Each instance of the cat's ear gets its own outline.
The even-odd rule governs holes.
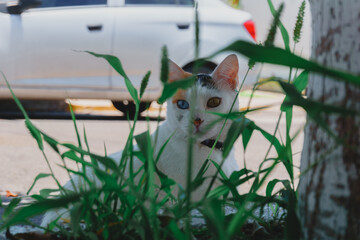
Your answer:
[[[239,66],[237,56],[234,54],[227,56],[217,67],[212,73],[212,77],[220,87],[229,87],[233,90],[237,88],[238,82],[238,76]]]
[[[169,59],[168,63],[169,65],[169,82],[173,82],[179,80],[180,80],[187,77],[191,75],[190,73],[186,72],[174,62],[173,61]]]

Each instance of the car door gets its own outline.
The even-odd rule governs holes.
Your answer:
[[[193,50],[193,48],[188,49],[188,42],[193,46],[194,32],[194,9],[192,0],[161,0],[125,0],[125,6],[116,8],[115,19],[114,55],[118,56],[122,62],[125,71],[128,75],[135,86],[139,87],[143,77],[148,70],[152,72],[146,93],[161,91],[161,85],[159,79],[161,52],[162,47],[166,45],[169,52],[169,57],[176,61],[182,56]],[[111,83],[112,87],[118,91],[125,90],[124,80],[112,70],[112,76]]]
[[[2,22],[2,36],[0,42],[1,57],[0,62],[0,67],[11,82],[13,88],[32,88],[61,89],[65,90],[74,89],[89,89],[108,88],[110,67],[108,63],[81,51],[85,50],[105,54],[111,54],[111,49],[113,26],[113,10],[106,5],[106,0],[44,0],[41,7],[26,11],[19,15],[2,14],[1,18]]]

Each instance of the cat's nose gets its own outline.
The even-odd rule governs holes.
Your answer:
[[[204,120],[199,119],[201,118],[196,118],[194,121],[194,125],[197,127],[199,127]]]

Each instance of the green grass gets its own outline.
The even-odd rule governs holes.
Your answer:
[[[290,52],[287,30],[281,25],[280,17],[269,0],[268,2],[275,19],[273,26],[280,28],[287,49],[279,49],[269,44],[261,46],[241,41],[237,41],[217,51],[211,56],[231,50],[249,57],[251,61],[261,65],[267,63],[289,66],[289,77],[286,82],[275,79],[267,80],[272,84],[277,84],[286,96],[284,102],[279,107],[281,111],[274,132],[269,133],[245,116],[248,112],[262,110],[256,109],[217,115],[224,121],[232,121],[231,130],[227,135],[223,160],[237,139],[242,138],[244,152],[254,132],[259,132],[270,145],[262,150],[267,153],[256,171],[245,168],[235,172],[229,177],[225,176],[220,169],[223,162],[218,165],[211,161],[211,154],[194,179],[189,178],[192,169],[188,169],[188,181],[186,186],[180,186],[157,168],[156,163],[162,150],[155,157],[153,144],[148,131],[135,137],[134,130],[137,123],[141,98],[146,86],[151,72],[146,73],[139,93],[126,74],[119,59],[113,56],[87,52],[93,56],[106,60],[124,79],[127,88],[136,105],[136,113],[133,121],[129,121],[130,131],[119,165],[105,154],[101,156],[90,152],[85,130],[81,135],[77,127],[75,115],[71,110],[77,144],[63,143],[48,135],[35,126],[9,86],[15,101],[25,116],[25,124],[36,141],[49,167],[49,173],[39,173],[29,190],[28,194],[39,179],[51,178],[56,181],[58,188],[50,190],[44,189],[38,194],[28,195],[34,200],[30,203],[19,206],[20,198],[16,198],[7,206],[0,226],[0,231],[18,223],[30,224],[29,218],[59,207],[67,208],[70,212],[71,224],[60,224],[55,221],[46,230],[59,239],[190,239],[194,236],[201,239],[300,239],[301,231],[297,209],[297,196],[294,173],[292,143],[297,135],[290,135],[293,106],[299,106],[306,111],[310,119],[316,122],[332,136],[337,138],[325,124],[324,114],[360,114],[351,110],[327,105],[303,97],[301,93],[306,87],[309,72],[337,77],[338,81],[343,81],[360,86],[360,77],[344,72],[328,68],[319,64],[299,57]],[[50,147],[58,154],[62,161],[62,167],[69,173],[81,178],[84,184],[76,187],[74,191],[63,188],[59,183],[50,166],[49,161],[44,151],[44,147]],[[167,83],[167,51],[164,47],[162,60],[161,77],[164,87],[158,103],[163,103],[180,88],[184,89],[192,87],[194,83],[193,77],[172,83]],[[191,195],[199,184],[204,184],[204,174],[209,164],[214,164],[218,169],[201,201],[191,201]],[[269,178],[277,165],[284,165],[288,175],[286,179]],[[193,210],[199,210],[206,224],[194,226],[191,222]],[[284,139],[277,137],[280,121],[284,116],[286,121],[286,131]],[[269,210],[277,217],[271,221],[264,221],[261,215],[265,208]],[[246,194],[240,194],[236,189],[251,182],[250,189]],[[138,171],[134,169],[132,160],[136,157],[144,163]],[[88,171],[93,172],[102,184],[97,185],[93,179],[88,177]],[[67,161],[77,162],[78,169],[74,170],[67,167]],[[258,86],[263,83],[256,83],[250,95],[249,106]],[[218,178],[223,184],[212,190],[211,185]],[[224,210],[226,206],[235,209],[234,213],[227,215]],[[276,155],[270,157],[269,153],[271,148],[275,149]],[[134,151],[133,140],[135,140],[140,150]],[[263,186],[266,190],[266,194],[262,195],[258,192]],[[125,176],[125,169],[128,165],[130,173]],[[157,187],[155,178],[159,178],[161,184]],[[173,190],[180,188],[180,193],[175,195]],[[293,75],[293,69],[302,73]],[[191,143],[192,139],[189,143],[189,152],[191,152]],[[196,45],[200,44],[196,36]],[[162,210],[165,214],[159,214]]]

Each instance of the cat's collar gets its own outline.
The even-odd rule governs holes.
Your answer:
[[[210,148],[212,148],[215,142],[215,140],[213,139],[207,139],[203,141],[202,140],[201,144],[206,146]],[[223,143],[223,142],[218,141],[215,146],[214,148],[219,150],[223,151],[224,146]]]

